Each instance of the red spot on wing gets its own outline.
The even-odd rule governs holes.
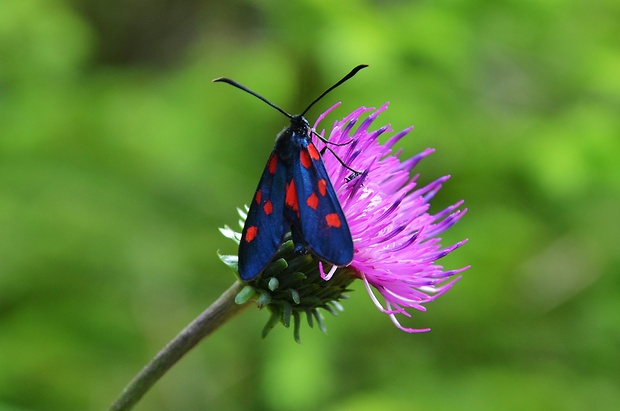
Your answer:
[[[341,222],[339,217],[338,214],[334,213],[330,213],[325,216],[326,221],[328,226],[331,227],[335,227],[337,228],[341,226]]]
[[[312,163],[309,153],[305,150],[301,150],[300,155],[300,160],[302,165],[307,169],[311,167]]]
[[[265,213],[265,214],[269,215],[272,213],[273,209],[273,208],[272,204],[270,200],[267,200],[264,206],[263,205],[263,209]]]
[[[319,191],[322,196],[325,196],[327,192],[327,181],[324,179],[320,179],[318,182],[318,187]]]
[[[314,160],[318,160],[320,159],[320,155],[315,146],[313,145],[315,144],[310,143],[307,148],[310,155]]]
[[[250,242],[255,238],[258,232],[258,227],[254,226],[250,226],[247,230],[245,236],[245,241],[249,243]]]
[[[261,189],[257,190],[255,197],[255,202],[258,204],[260,204],[262,195],[262,191],[260,190]]]
[[[274,154],[273,154],[270,159],[268,163],[268,169],[270,174],[275,174],[277,165],[277,156]]]
[[[294,180],[291,180],[286,186],[285,200],[285,204],[289,207],[296,211],[300,210],[299,209],[299,207],[298,200]]]
[[[313,192],[308,198],[307,197],[306,203],[309,207],[315,210],[316,210],[318,206],[319,200],[318,196]]]

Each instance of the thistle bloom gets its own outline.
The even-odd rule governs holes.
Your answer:
[[[279,321],[288,327],[292,315],[295,325],[295,338],[299,339],[299,314],[305,312],[310,326],[315,318],[323,330],[322,318],[316,308],[323,308],[334,314],[342,310],[338,300],[343,298],[349,284],[356,279],[362,279],[373,302],[379,310],[387,314],[398,328],[408,333],[429,330],[402,327],[396,315],[412,316],[406,309],[425,311],[424,304],[433,300],[448,290],[461,277],[455,275],[470,267],[444,271],[437,261],[466,242],[462,241],[447,247],[442,247],[438,235],[456,223],[465,213],[461,201],[435,214],[429,214],[429,202],[449,176],[442,177],[423,187],[417,187],[417,175],[411,177],[411,170],[434,150],[430,148],[403,162],[399,158],[400,152],[392,153],[393,145],[411,131],[413,127],[408,128],[391,137],[385,144],[379,143],[378,136],[391,131],[387,125],[373,131],[368,130],[379,114],[387,109],[387,103],[377,110],[361,107],[334,124],[327,138],[329,151],[323,155],[323,161],[348,222],[355,248],[353,261],[346,267],[332,267],[326,274],[321,263],[310,255],[296,256],[288,236],[270,265],[237,299],[240,304],[258,293],[258,306],[267,305],[273,314],[263,332],[264,336]],[[238,242],[240,234],[226,227],[221,232]],[[222,256],[223,261],[235,268],[236,256]],[[314,129],[337,104],[318,117]],[[314,135],[314,144],[321,148],[323,143]],[[372,113],[360,123],[361,116],[368,112]],[[376,292],[386,301],[381,304]]]
[[[384,144],[378,143],[378,137],[385,132],[391,131],[387,125],[375,131],[367,131],[380,113],[387,109],[387,103],[367,117],[354,132],[353,127],[364,113],[375,109],[358,108],[342,120],[335,123],[328,138],[330,142],[343,145],[330,145],[337,156],[352,169],[363,171],[360,176],[351,179],[350,171],[344,168],[334,156],[325,155],[323,159],[347,219],[355,245],[354,259],[350,265],[355,275],[362,279],[372,300],[379,310],[389,315],[394,324],[403,331],[412,332],[429,330],[404,328],[395,316],[400,313],[410,318],[407,308],[425,311],[423,304],[433,300],[448,290],[461,277],[450,278],[470,267],[446,271],[435,262],[464,244],[465,240],[443,249],[437,235],[456,223],[464,214],[466,210],[460,210],[461,201],[435,214],[428,214],[429,202],[449,176],[442,177],[424,187],[418,188],[416,182],[418,175],[411,177],[410,172],[423,159],[435,150],[427,149],[412,158],[401,162],[397,156],[401,153],[392,154],[393,145],[411,131],[413,127],[408,128],[393,136]],[[384,307],[374,293],[373,287],[386,301]],[[334,106],[318,118],[316,126]],[[329,274],[322,272],[323,279],[329,279]]]

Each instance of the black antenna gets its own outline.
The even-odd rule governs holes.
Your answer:
[[[244,91],[258,98],[277,110],[283,114],[291,120],[292,116],[276,105],[260,95],[255,92],[236,82],[228,78],[221,77],[212,80],[212,82],[222,82],[227,83]]]
[[[317,102],[320,100],[331,91],[354,76],[357,72],[364,68],[369,66],[365,64],[363,64],[355,67],[355,68],[339,81],[329,88],[324,92],[309,105],[301,114],[303,117],[307,111]]]
[[[290,119],[294,117],[276,105],[260,95],[244,86],[231,79],[222,77],[211,80],[214,82],[222,82],[227,83],[248,93],[258,98],[283,114]],[[316,103],[331,91],[355,75],[357,72],[366,67],[369,66],[364,64],[357,66],[343,78],[328,89],[324,92],[317,98],[302,112],[301,116],[304,116],[307,111]]]

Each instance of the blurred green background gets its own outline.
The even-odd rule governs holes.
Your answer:
[[[328,336],[304,326],[301,346],[293,341],[292,331],[279,326],[264,341],[259,337],[268,312],[247,310],[190,353],[146,395],[136,410],[484,410],[608,410],[620,404],[620,289],[618,239],[620,228],[620,4],[617,0],[575,1],[277,1],[59,0],[4,0],[0,2],[0,410],[105,410],[121,389],[157,351],[233,282],[234,276],[218,259],[215,252],[236,253],[235,244],[219,235],[218,227],[237,224],[236,207],[249,202],[276,135],[288,120],[262,103],[228,86],[209,82],[218,75],[232,77],[294,113],[357,64],[371,65],[307,114],[310,121],[335,101],[344,101],[324,126],[359,106],[392,105],[377,121],[399,130],[413,124],[417,128],[400,143],[404,159],[432,146],[438,151],[418,167],[423,184],[447,173],[453,176],[432,203],[435,212],[463,198],[470,213],[443,237],[446,245],[467,237],[471,242],[443,261],[447,269],[473,265],[451,291],[403,324],[434,329],[430,333],[411,335],[399,331],[373,305],[359,282],[339,318],[327,315]]]

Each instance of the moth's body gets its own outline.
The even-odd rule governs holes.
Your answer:
[[[303,149],[307,148],[311,143],[309,122],[302,115],[296,115],[291,118],[291,125],[282,130],[277,136],[275,141],[274,150],[281,162],[287,165],[291,165],[293,160],[292,154],[296,153]]]

